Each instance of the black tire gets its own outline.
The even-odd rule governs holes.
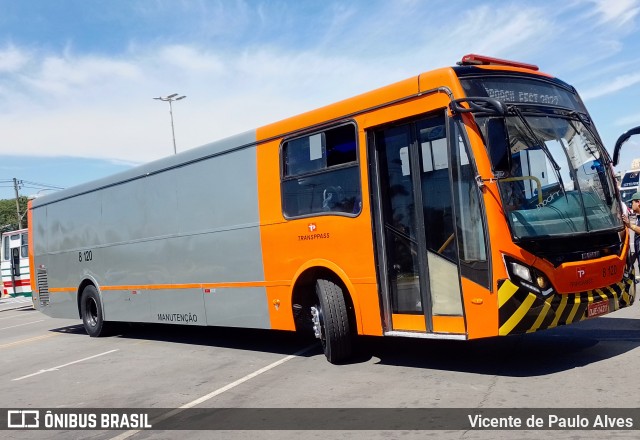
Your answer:
[[[336,364],[348,359],[352,354],[352,342],[349,319],[346,305],[342,289],[336,284],[331,281],[323,279],[318,279],[315,287],[317,299],[318,300],[316,305],[321,331],[320,339],[325,356],[330,363]]]
[[[82,293],[80,305],[81,316],[85,330],[90,337],[96,337],[107,336],[112,326],[104,320],[104,315],[102,306],[97,289],[92,285],[89,286],[85,287]]]

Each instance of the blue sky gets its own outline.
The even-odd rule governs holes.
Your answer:
[[[247,130],[435,68],[454,64],[463,54],[478,53],[531,63],[575,86],[581,94],[609,151],[620,134],[640,122],[640,0],[499,1],[467,0],[353,0],[349,1],[151,0],[0,0],[0,198],[13,198],[13,187],[2,182],[12,178],[64,188],[173,154],[168,104],[151,98],[178,92],[188,97],[173,104],[178,152]],[[640,140],[632,140],[623,152],[619,170],[628,169],[632,158],[640,157]],[[20,194],[36,194],[42,187],[24,184]]]

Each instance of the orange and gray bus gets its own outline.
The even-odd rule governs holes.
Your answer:
[[[379,89],[114,175],[32,200],[29,212],[31,274],[37,309],[52,317],[81,318],[90,337],[108,334],[119,321],[308,331],[319,339],[329,362],[340,363],[351,356],[356,335],[464,340],[537,331],[592,318],[632,305],[635,293],[633,268],[629,264],[629,238],[623,223],[612,162],[576,89],[532,65],[469,54],[454,66],[426,72]]]

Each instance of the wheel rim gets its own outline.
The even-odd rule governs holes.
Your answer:
[[[315,337],[321,341],[323,348],[326,346],[326,338],[325,333],[324,320],[323,316],[322,309],[319,305],[311,306],[311,313],[312,317],[313,329]]]
[[[91,327],[95,327],[97,325],[98,317],[98,309],[97,304],[94,298],[88,298],[86,305],[86,318],[87,322]]]

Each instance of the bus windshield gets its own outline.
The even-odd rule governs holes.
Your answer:
[[[573,234],[614,229],[623,226],[617,213],[619,208],[612,180],[606,171],[603,152],[600,145],[580,119],[556,113],[545,113],[538,111],[530,111],[525,114],[518,111],[505,117],[511,149],[511,171],[509,176],[499,180],[500,193],[505,211],[515,239]]]
[[[620,186],[622,188],[637,188],[640,183],[640,170],[630,171],[625,173],[622,179]]]

